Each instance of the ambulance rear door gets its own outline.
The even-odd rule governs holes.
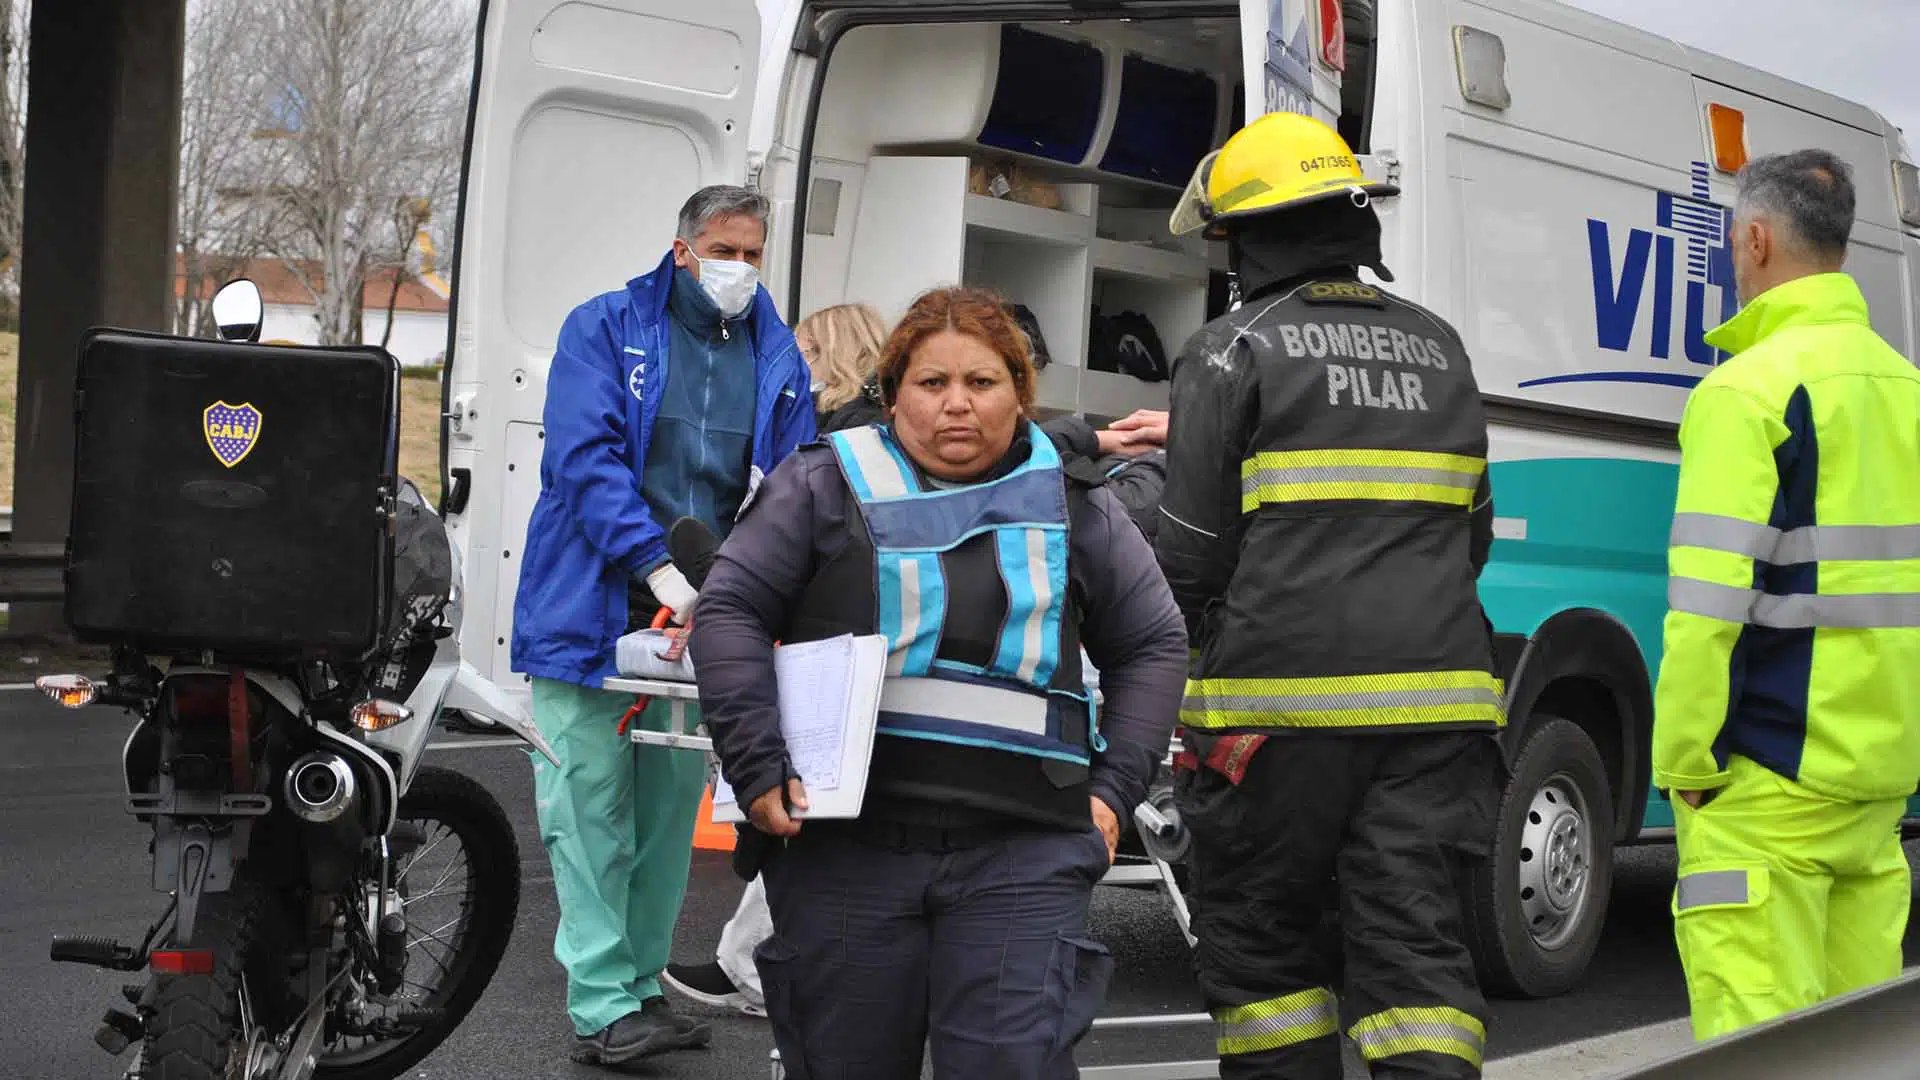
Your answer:
[[[507,689],[524,689],[526,678],[510,675],[509,654],[513,605],[526,523],[538,494],[547,371],[560,327],[573,306],[651,270],[671,245],[678,208],[701,185],[747,182],[747,134],[760,55],[760,16],[751,0],[485,0],[463,181],[446,394],[447,518],[464,560],[463,654],[477,669]]]

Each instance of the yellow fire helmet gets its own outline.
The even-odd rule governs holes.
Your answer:
[[[1253,120],[1200,162],[1170,219],[1170,231],[1180,236],[1206,227],[1209,237],[1220,238],[1228,221],[1336,197],[1347,197],[1363,207],[1372,196],[1398,194],[1397,185],[1369,181],[1352,151],[1336,131],[1314,117],[1288,112],[1272,112]]]

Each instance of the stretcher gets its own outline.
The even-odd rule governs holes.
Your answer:
[[[618,648],[619,670],[640,672],[603,680],[603,689],[636,694],[635,712],[650,700],[669,703],[669,726],[664,732],[630,726],[627,736],[635,743],[706,753],[711,781],[717,767],[710,738],[693,718],[699,695],[690,660],[678,654],[666,660],[667,634],[658,626],[623,637]],[[1173,869],[1185,846],[1184,830],[1168,796],[1158,792],[1134,810],[1133,822],[1145,855],[1121,855],[1100,882],[1104,885],[1152,888],[1163,894],[1189,947],[1194,946],[1189,910]],[[1082,1080],[1217,1080],[1218,1062],[1210,1060],[1090,1067],[1080,1069]],[[1094,1020],[1093,1031],[1140,1030],[1212,1024],[1212,1018],[1205,1013],[1109,1017]],[[786,1080],[777,1049],[769,1055],[771,1080]],[[1169,769],[1181,746],[1177,739],[1168,748],[1164,762]]]

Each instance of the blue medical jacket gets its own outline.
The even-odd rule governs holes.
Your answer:
[[[671,330],[667,308],[674,268],[670,253],[653,272],[576,307],[561,329],[546,389],[540,495],[529,518],[514,609],[511,660],[514,672],[592,686],[615,674],[613,645],[628,624],[628,583],[666,559],[665,522],[656,521],[640,491],[648,445],[666,386]],[[757,397],[749,460],[755,483],[796,448],[817,438],[809,372],[764,286],[759,289],[750,318]]]

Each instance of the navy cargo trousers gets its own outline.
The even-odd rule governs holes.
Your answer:
[[[1072,1052],[1093,1021],[1112,971],[1112,956],[1086,933],[1092,888],[1109,868],[1105,842],[1098,831],[1019,830],[943,842],[930,830],[818,821],[811,823],[762,869],[776,933],[755,950],[768,1012],[788,1080],[915,1080],[930,1049],[935,1080],[1063,1080],[1078,1076]]]

